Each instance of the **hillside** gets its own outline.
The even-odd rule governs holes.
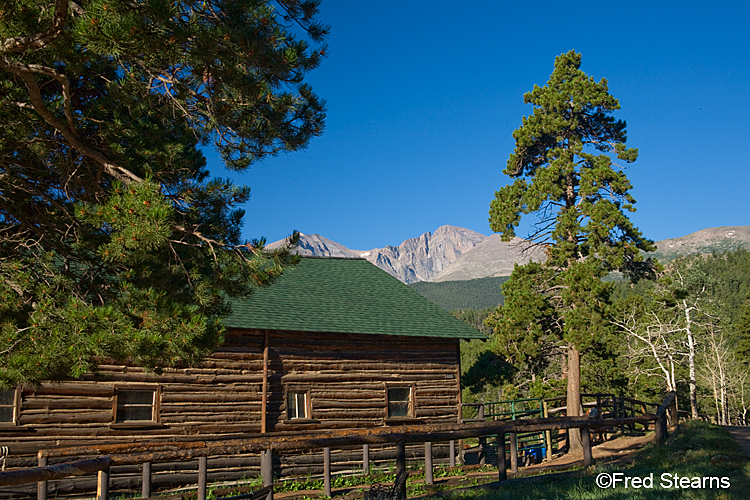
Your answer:
[[[512,272],[515,264],[525,264],[532,260],[538,262],[544,260],[544,251],[542,247],[534,247],[526,240],[516,237],[508,242],[502,241],[500,235],[494,233],[461,255],[441,272],[434,276],[430,281],[437,282],[468,280],[487,277],[509,276]]]
[[[656,241],[657,251],[646,254],[661,260],[668,261],[678,257],[697,253],[702,254],[720,253],[739,248],[750,248],[750,226],[723,226],[725,227],[707,228],[685,236],[671,239]]]
[[[477,279],[458,281],[430,282],[419,282],[408,285],[426,298],[447,310],[466,309],[482,309],[496,306],[503,302],[501,286],[509,277],[487,277]]]

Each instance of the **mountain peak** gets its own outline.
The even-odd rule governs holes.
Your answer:
[[[407,284],[419,281],[456,281],[495,276],[507,276],[511,274],[514,264],[544,260],[544,252],[542,247],[530,245],[528,241],[517,237],[506,243],[496,234],[489,236],[458,226],[442,225],[435,230],[404,241],[399,246],[387,246],[366,251],[352,250],[318,234],[300,234],[300,242],[296,250],[300,255],[347,258],[364,258]],[[663,260],[668,260],[686,254],[719,252],[742,247],[750,248],[750,226],[730,226],[704,229],[683,237],[657,241],[657,251],[653,255]],[[282,240],[268,245],[271,249],[282,245],[286,242]]]

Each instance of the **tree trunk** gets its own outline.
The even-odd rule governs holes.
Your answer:
[[[567,376],[567,387],[566,406],[567,416],[581,416],[580,377],[580,352],[573,346],[569,346],[568,351]],[[569,429],[569,452],[578,451],[582,451],[583,448],[580,429]]]
[[[686,330],[689,351],[688,355],[689,361],[689,387],[690,395],[691,415],[692,419],[697,420],[698,418],[697,392],[696,375],[695,363],[696,353],[695,343],[692,329],[692,325],[690,316],[690,312],[692,308],[687,306],[686,300],[683,300],[683,305],[685,306]]]

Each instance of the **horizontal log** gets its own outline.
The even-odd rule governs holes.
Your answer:
[[[167,386],[163,389],[162,396],[162,406],[173,404],[200,403],[244,403],[253,402],[254,398],[258,398],[258,402],[260,402],[260,394],[254,391],[234,392],[230,391],[224,392],[215,392],[209,391],[188,393],[190,392],[172,392],[171,386]]]
[[[98,399],[88,398],[77,398],[69,397],[51,398],[47,397],[43,398],[38,398],[31,396],[24,399],[23,404],[23,409],[25,413],[29,410],[46,409],[112,409],[113,402],[111,397]]]
[[[254,423],[260,426],[260,420],[259,415],[253,415],[246,413],[239,413],[228,413],[215,415],[213,414],[177,414],[162,415],[161,422],[165,425],[169,425],[187,427],[191,427],[196,424],[217,423],[224,423],[228,424],[235,423],[243,423],[247,424]]]
[[[246,415],[250,411],[258,411],[260,407],[260,402],[252,401],[246,401],[244,402],[226,402],[222,404],[182,404],[172,403],[162,406],[164,413],[188,413],[195,412],[205,414],[210,412],[225,413],[231,413],[237,411],[243,411]]]
[[[169,395],[186,394],[191,394],[196,393],[200,394],[207,393],[215,394],[232,393],[256,393],[261,392],[262,388],[260,383],[239,383],[208,386],[204,384],[188,384],[172,383],[164,387],[163,396]]]
[[[423,398],[438,397],[442,396],[449,397],[452,399],[456,399],[459,392],[455,383],[449,384],[441,384],[436,387],[426,387],[428,384],[421,384],[417,388],[417,398]]]
[[[341,373],[339,372],[326,374],[322,373],[287,373],[281,374],[280,379],[281,383],[321,383],[369,381],[390,382],[401,382],[433,380],[438,379],[445,380],[445,373],[430,373],[422,371],[418,372],[396,372],[392,371],[386,373],[382,372],[374,373]],[[452,379],[450,385],[457,386],[457,379]]]
[[[89,474],[103,470],[110,466],[112,460],[107,457],[99,457],[94,459],[81,460],[69,463],[49,466],[31,468],[27,469],[14,471],[0,472],[0,486],[5,486],[25,484],[43,481],[50,481],[64,478],[73,475],[78,475]]]
[[[385,395],[381,394],[381,398],[362,401],[360,400],[337,400],[323,399],[320,397],[314,400],[314,411],[327,410],[337,411],[339,409],[371,409],[376,408],[381,409],[385,408]]]
[[[109,411],[91,412],[59,413],[46,413],[36,414],[23,412],[19,418],[19,425],[50,424],[74,424],[97,423],[108,423],[112,421],[113,417],[111,409]]]
[[[456,359],[452,359],[442,363],[433,363],[421,358],[414,359],[409,362],[399,361],[384,362],[380,360],[352,360],[342,357],[335,359],[317,359],[308,354],[308,358],[295,360],[286,357],[269,363],[269,369],[290,372],[295,371],[299,372],[320,371],[336,371],[353,368],[360,372],[367,373],[386,371],[419,371],[424,370],[429,371],[455,374]]]
[[[36,387],[24,386],[23,391],[24,397],[28,394],[39,395],[64,395],[77,396],[100,397],[112,396],[114,393],[114,385],[94,383],[75,383],[74,382],[61,384],[57,383],[46,383]]]
[[[188,383],[205,385],[206,384],[238,383],[257,383],[262,382],[262,375],[257,375],[255,371],[244,375],[211,375],[207,374],[197,375],[185,375],[170,373],[166,373],[159,375],[151,373],[124,373],[111,376],[108,382],[133,382],[166,384],[173,383],[188,384]],[[87,379],[94,379],[94,375],[85,375],[80,378]]]
[[[273,449],[281,452],[351,445],[391,443],[402,440],[409,442],[439,442],[494,434],[516,432],[532,432],[557,429],[619,425],[632,422],[645,422],[653,420],[654,416],[641,416],[621,419],[599,420],[586,417],[564,417],[552,419],[532,419],[497,423],[493,422],[458,425],[454,424],[431,426],[401,426],[385,430],[379,429],[350,429],[319,433],[311,437],[307,435],[300,436],[272,433],[259,437],[241,440],[233,440],[218,442],[192,442],[188,448],[182,447],[143,453],[133,453],[112,455],[113,463],[120,464],[189,459],[204,455],[219,454],[236,454],[257,452],[268,449]],[[98,447],[90,450],[90,454],[101,453],[105,447]],[[47,453],[69,453],[64,450],[47,450]]]

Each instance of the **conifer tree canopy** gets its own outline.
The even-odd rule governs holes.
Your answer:
[[[545,245],[548,259],[541,265],[533,263],[515,269],[511,277],[503,286],[505,302],[487,321],[496,331],[496,345],[506,356],[523,361],[535,376],[549,364],[543,356],[550,351],[548,345],[556,343],[567,353],[568,413],[576,416],[580,410],[580,353],[592,348],[594,340],[605,335],[609,326],[605,316],[611,287],[600,279],[610,271],[620,271],[634,279],[653,273],[653,262],[643,260],[640,250],[653,250],[655,246],[632,225],[625,212],[633,212],[635,200],[629,193],[631,185],[617,160],[630,164],[637,158],[637,149],[626,147],[626,124],[611,115],[620,108],[619,102],[609,94],[607,80],[596,81],[580,70],[581,54],[571,51],[556,58],[554,70],[546,86],[536,87],[524,95],[524,102],[534,106],[534,111],[513,134],[516,144],[504,172],[516,180],[497,191],[490,205],[490,227],[507,241],[514,236],[522,215],[535,213],[538,217],[535,231],[530,237],[532,244]]]
[[[270,282],[291,259],[288,252],[265,253],[262,241],[242,241],[240,234],[243,211],[237,207],[249,199],[249,188],[210,175],[201,148],[216,148],[228,169],[240,171],[270,155],[302,149],[324,129],[324,104],[304,81],[305,75],[322,61],[328,28],[316,20],[318,0],[0,0],[0,381],[1,385],[76,377],[94,369],[101,358],[130,359],[151,369],[199,359],[221,340],[220,317],[227,312],[225,297],[248,294],[253,286]]]

